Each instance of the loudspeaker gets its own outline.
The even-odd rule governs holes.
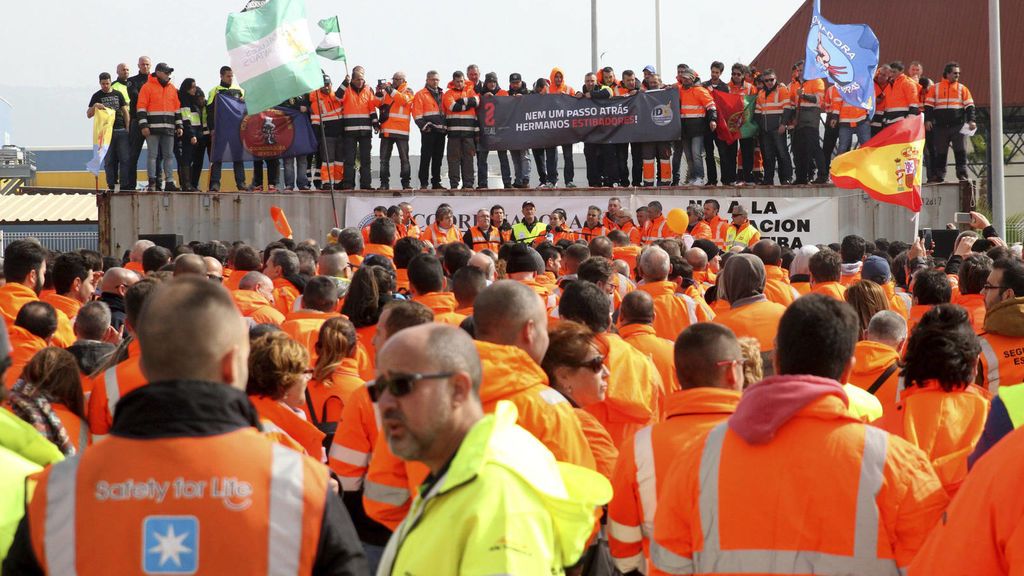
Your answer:
[[[174,248],[184,243],[182,235],[170,234],[145,234],[138,237],[139,240],[147,240],[152,241],[155,245],[163,247],[167,249],[173,253]]]

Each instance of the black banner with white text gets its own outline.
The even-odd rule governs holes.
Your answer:
[[[681,132],[678,89],[669,89],[640,92],[633,96],[615,97],[605,100],[572,97],[564,94],[534,94],[522,96],[485,96],[478,109],[478,118],[481,130],[481,144],[488,150],[521,150],[566,145],[578,142],[593,143],[617,143],[671,141],[679,139]]]

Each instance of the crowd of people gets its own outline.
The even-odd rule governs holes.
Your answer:
[[[969,89],[960,82],[960,66],[954,61],[945,65],[940,82],[930,81],[917,61],[905,68],[900,60],[878,66],[874,82],[875,106],[872,113],[843,101],[838,85],[805,78],[803,61],[793,64],[788,86],[774,70],[733,63],[727,80],[723,62],[712,62],[708,79],[702,82],[696,69],[679,63],[672,85],[650,64],[639,75],[627,68],[619,78],[611,66],[585,75],[580,91],[574,89],[559,67],[531,84],[518,73],[510,73],[507,87],[501,88],[496,72],[481,73],[477,64],[454,72],[445,89],[438,71],[428,71],[423,89],[415,91],[401,70],[371,87],[360,65],[337,86],[325,73],[322,88],[280,104],[311,119],[319,146],[316,155],[255,160],[252,182],[247,182],[242,161],[232,163],[236,189],[269,192],[319,189],[371,189],[372,139],[379,135],[379,189],[413,189],[409,144],[410,130],[421,132],[418,189],[442,189],[442,162],[446,155],[449,188],[489,189],[489,151],[481,145],[477,110],[488,97],[558,94],[604,103],[650,90],[675,88],[679,90],[681,137],[676,142],[584,143],[587,187],[722,185],[827,184],[832,156],[860,146],[886,126],[912,115],[925,114],[927,134],[924,162],[928,182],[944,182],[950,146],[954,151],[957,179],[968,179],[963,127],[976,128],[974,103]],[[118,64],[115,78],[106,72],[99,75],[100,89],[90,100],[87,116],[104,107],[117,111],[105,164],[107,189],[135,190],[136,168],[144,142],[147,146],[148,190],[198,190],[207,155],[212,149],[218,96],[246,97],[229,66],[220,67],[220,83],[205,93],[191,77],[174,87],[171,66],[142,57],[138,61],[138,73],[130,77],[128,64]],[[503,188],[530,188],[535,164],[538,188],[577,187],[572,145],[548,148],[496,152]],[[729,143],[715,133],[719,119],[711,91],[756,95],[753,117],[758,133]],[[207,190],[220,191],[222,162],[210,162]],[[391,159],[397,151],[400,169],[396,179],[391,173]],[[559,154],[563,157],[561,185],[559,181]],[[173,182],[175,162],[178,169],[178,183]]]
[[[753,232],[740,206],[724,222],[713,199],[705,202],[686,234],[669,231],[657,201],[647,206],[640,230],[613,197],[605,210],[593,206],[581,231],[568,231],[558,210],[540,230],[532,201],[523,202],[521,222],[509,227],[502,206],[478,212],[475,227],[458,231],[443,205],[431,225],[419,231],[408,203],[385,209],[365,228],[333,229],[327,244],[283,238],[262,247],[210,240],[166,248],[141,239],[120,259],[85,250],[56,254],[32,239],[13,241],[4,249],[0,309],[0,375],[6,367],[0,412],[0,551],[4,574],[210,573],[417,574],[1015,574],[1024,569],[1021,498],[1024,403],[1024,269],[1020,245],[1007,246],[983,215],[974,212],[947,259],[936,258],[925,243],[846,236],[835,244],[788,249]]]

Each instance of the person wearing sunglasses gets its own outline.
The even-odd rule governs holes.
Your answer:
[[[515,424],[519,412],[514,403],[500,400],[486,417],[479,393],[483,378],[481,360],[473,340],[459,328],[433,323],[401,330],[378,353],[377,378],[374,384],[384,435],[392,452],[403,460],[422,463],[430,470],[404,520],[396,529],[385,549],[377,574],[408,574],[428,566],[431,575],[444,576],[468,573],[559,574],[580,560],[594,526],[595,510],[612,496],[608,481],[592,470],[556,461],[554,455],[534,436]]]
[[[549,330],[549,347],[540,365],[548,377],[550,386],[566,398],[573,407],[583,426],[583,430],[596,462],[598,472],[609,478],[618,452],[610,436],[597,419],[584,409],[606,399],[609,372],[604,363],[604,357],[598,350],[594,340],[595,334],[584,325],[573,321],[561,321]]]
[[[312,373],[309,367],[309,354],[303,346],[281,331],[262,335],[253,342],[248,361],[248,377],[246,392],[259,415],[261,423],[268,437],[284,445],[298,450],[321,462],[326,462],[322,441],[326,435],[305,419],[302,408],[305,403],[305,390]]]

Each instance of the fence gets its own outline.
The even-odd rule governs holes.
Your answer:
[[[0,250],[5,250],[7,245],[12,241],[28,238],[37,238],[43,246],[50,250],[55,250],[61,252],[67,252],[80,249],[98,250],[99,242],[98,231],[82,232],[13,232],[0,230]]]
[[[1024,242],[1024,219],[1013,221],[1007,221],[1006,240],[1010,245],[1016,242]]]

